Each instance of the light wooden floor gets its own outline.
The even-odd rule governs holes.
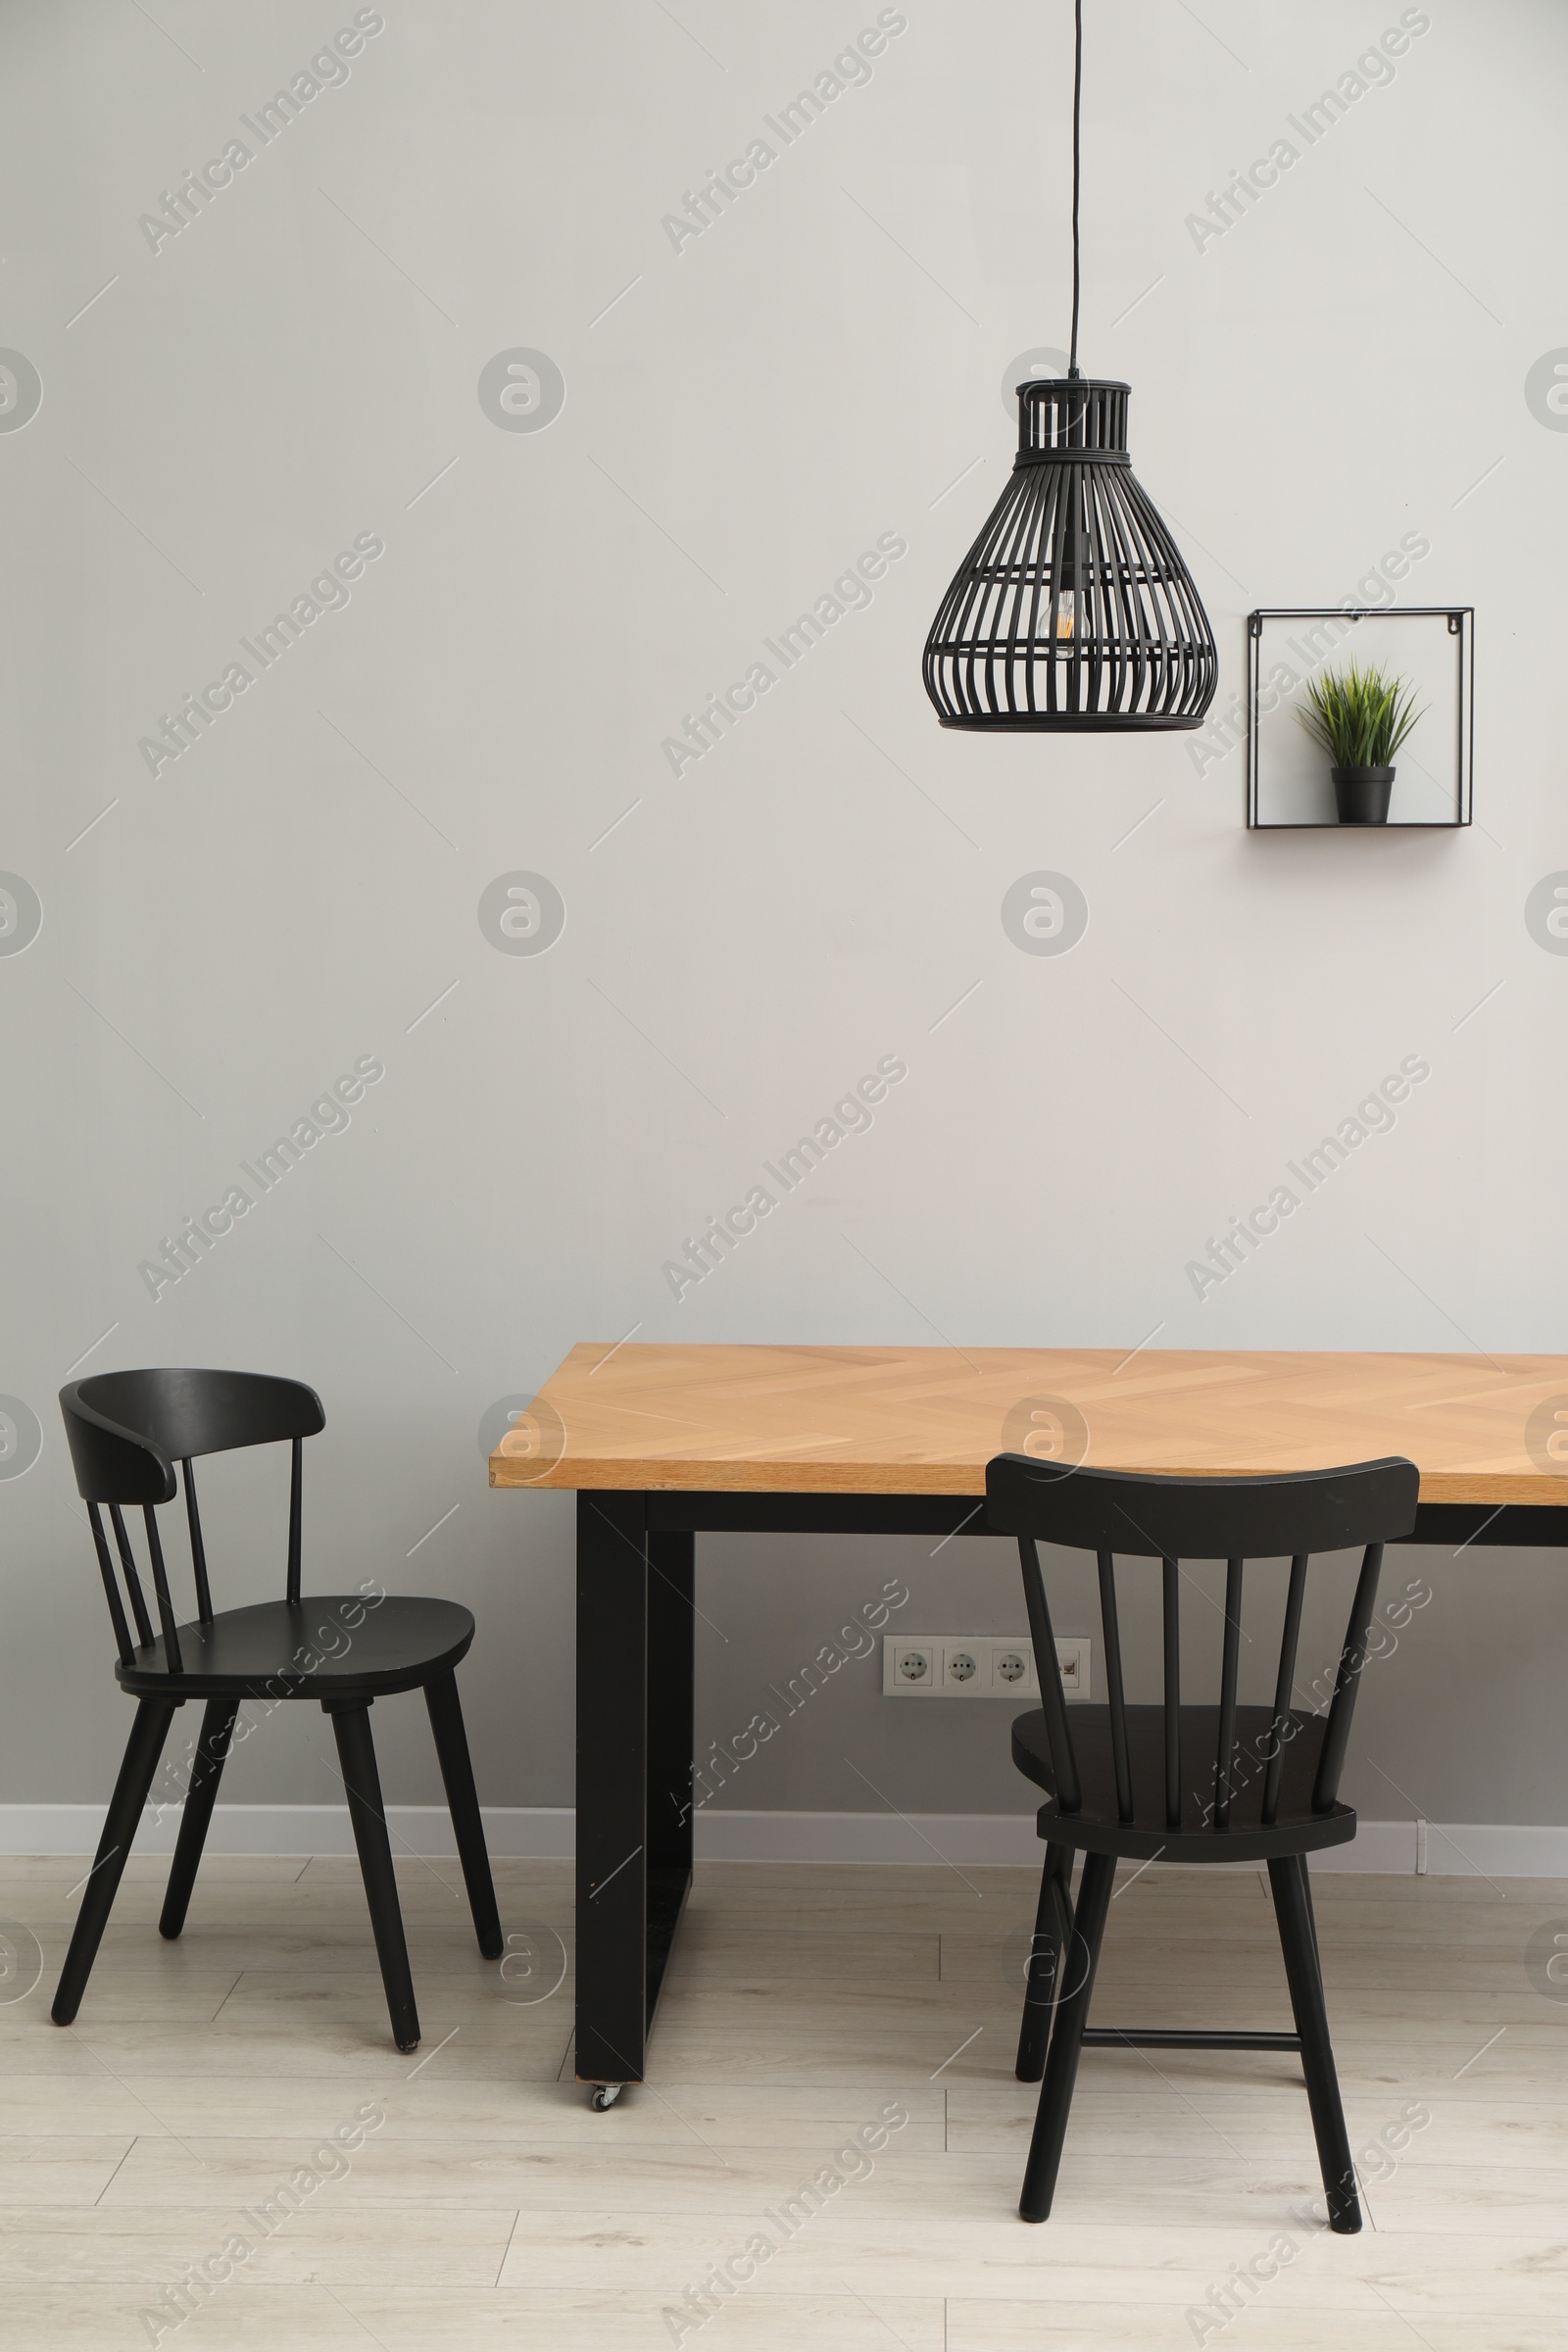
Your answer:
[[[703,1869],[663,1998],[649,2085],[599,2117],[570,2081],[570,1986],[522,2006],[474,1951],[455,1863],[399,1865],[425,2036],[416,2060],[392,2048],[355,1866],[341,1860],[209,1860],[180,1944],[156,1935],[164,1864],[133,1860],[76,2028],[56,2030],[46,2013],[84,1863],[0,1860],[0,1916],[36,1936],[47,1964],[37,1990],[0,2006],[0,2339],[24,2352],[115,2352],[154,2340],[140,2314],[235,2232],[258,2242],[249,2262],[163,2344],[201,2348],[614,2352],[675,2341],[662,2313],[769,2223],[763,2219],[893,2101],[909,2123],[686,2342],[710,2352],[1010,2352],[1016,2347],[1224,2345],[1225,2352],[1568,2352],[1568,2009],[1531,1984],[1525,1948],[1538,1926],[1568,1922],[1568,1884],[1325,1877],[1316,1884],[1331,2017],[1357,2155],[1412,2106],[1429,2115],[1398,2155],[1363,2164],[1367,2230],[1334,2239],[1307,2216],[1319,2191],[1304,2095],[1289,2058],[1093,2052],[1085,2057],[1054,2219],[1033,2230],[1014,2217],[1032,2097],[1010,2075],[1034,1876],[1026,1871],[729,1865]],[[1096,2013],[1100,2022],[1290,2024],[1265,1884],[1255,1873],[1147,1871],[1114,1899]],[[386,2120],[269,2235],[245,2219],[364,2106]],[[498,1864],[506,1923],[571,1933],[568,1865]],[[1223,2325],[1208,2296],[1284,2233],[1296,2255]]]

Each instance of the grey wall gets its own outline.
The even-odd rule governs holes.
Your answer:
[[[329,1407],[308,1473],[314,1575],[461,1595],[482,1618],[466,1684],[484,1794],[498,1804],[570,1801],[570,1501],[485,1491],[479,1425],[583,1337],[1196,1346],[1561,1348],[1562,961],[1526,930],[1527,894],[1568,859],[1561,805],[1564,430],[1538,364],[1565,344],[1560,153],[1568,24],[1550,0],[1438,0],[1400,61],[1223,236],[1199,239],[1187,218],[1392,25],[1398,7],[1132,0],[1088,11],[1084,359],[1132,382],[1134,461],[1192,561],[1238,692],[1250,607],[1339,600],[1406,533],[1431,545],[1400,594],[1479,608],[1477,826],[1467,833],[1248,836],[1240,754],[1195,761],[1192,738],[983,742],[938,732],[917,678],[924,627],[1009,463],[1002,375],[1020,351],[1065,342],[1066,8],[908,0],[906,27],[705,234],[675,249],[662,220],[878,15],[860,3],[385,6],[383,27],[267,147],[240,125],[354,18],[349,6],[31,5],[3,18],[4,332],[41,379],[42,407],[0,440],[6,803],[0,863],[37,895],[42,929],[0,961],[7,1216],[0,1388],[25,1407],[0,1488],[4,1557],[0,1793],[9,1801],[102,1797],[125,1727],[53,1396],[72,1367],[231,1360],[308,1377]],[[1409,1557],[1434,1593],[1367,1685],[1356,1798],[1380,1817],[1563,1820],[1563,1561],[1475,1548]],[[907,1580],[910,1630],[1008,1630],[1021,1616],[1000,1549],[753,1541],[706,1547],[703,1736],[724,1738],[890,1574]],[[854,1664],[733,1785],[737,1804],[869,1807],[862,1772],[900,1807],[1018,1806],[999,1709],[897,1709]],[[909,1065],[875,1118],[712,1277],[674,1300],[661,1264],[885,1054]],[[1406,1054],[1431,1078],[1241,1274],[1196,1298],[1185,1262]],[[662,743],[885,533],[908,549],[718,746],[675,774]],[[281,1577],[278,1470],[258,1460],[212,1484],[225,1595],[261,1596]],[[242,1749],[227,1792],[252,1801],[334,1798],[318,1719],[272,1721]],[[1069,956],[1021,955],[999,918],[1008,885],[1042,867],[1076,879],[1091,922]],[[503,954],[478,920],[485,890],[519,870],[555,885],[566,924],[546,954]],[[239,1172],[363,1056],[385,1072],[266,1196]],[[561,369],[565,405],[544,430],[502,430],[481,371],[521,347]],[[268,669],[240,649],[363,534],[384,549]],[[141,1263],[237,1183],[255,1202],[190,1272],[152,1295]],[[175,237],[139,217],[238,134],[253,158]],[[236,660],[252,681],[177,760],[139,746]],[[384,1710],[388,1792],[436,1795],[423,1730],[407,1704]]]

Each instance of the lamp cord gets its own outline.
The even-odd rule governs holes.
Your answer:
[[[1080,238],[1079,216],[1083,0],[1075,0],[1075,64],[1073,97],[1072,180],[1072,304],[1069,377],[1079,378],[1078,342],[1080,299]]]

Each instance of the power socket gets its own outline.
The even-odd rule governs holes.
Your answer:
[[[989,1662],[985,1645],[978,1642],[971,1643],[960,1641],[944,1645],[942,1653],[942,1687],[951,1695],[969,1696],[984,1689],[987,1680],[986,1669]]]
[[[895,1697],[919,1697],[1039,1699],[1039,1689],[1032,1646],[1028,1637],[885,1636],[883,1646],[883,1695]],[[1091,1643],[1088,1637],[1059,1637],[1056,1644],[1065,1694],[1070,1701],[1089,1697]]]
[[[992,1655],[993,1695],[1005,1695],[1012,1692],[1027,1694],[1038,1690],[1032,1643],[1024,1640],[993,1644]]]
[[[884,1695],[927,1695],[934,1690],[941,1671],[942,1653],[940,1646],[926,1642],[915,1642],[884,1636]]]

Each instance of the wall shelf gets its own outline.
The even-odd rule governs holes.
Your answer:
[[[1248,617],[1249,655],[1248,828],[1255,830],[1334,829],[1353,833],[1464,828],[1472,823],[1474,729],[1474,608],[1388,607],[1256,609]],[[1298,690],[1317,668],[1340,658],[1382,664],[1414,684],[1423,715],[1396,758],[1396,772],[1389,823],[1379,827],[1339,825],[1327,756],[1295,717],[1301,700]]]

